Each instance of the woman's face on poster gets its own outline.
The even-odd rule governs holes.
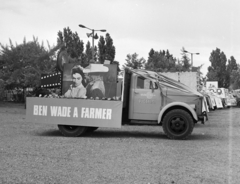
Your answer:
[[[72,80],[74,84],[75,88],[76,87],[82,84],[82,77],[79,73],[75,73],[74,75],[73,73],[73,77]]]

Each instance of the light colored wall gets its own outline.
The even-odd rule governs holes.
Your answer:
[[[170,78],[180,82],[184,84],[193,89],[197,90],[198,81],[199,81],[198,73],[196,72],[168,72],[164,73],[160,73],[163,75]]]

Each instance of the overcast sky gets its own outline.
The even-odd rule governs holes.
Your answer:
[[[26,37],[27,41],[31,41],[34,35],[40,42],[44,41],[46,47],[48,39],[51,45],[56,45],[57,35],[58,31],[68,26],[73,31],[78,33],[80,38],[86,44],[88,40],[92,40],[85,35],[91,31],[78,27],[79,23],[93,29],[106,29],[111,36],[113,40],[116,51],[115,60],[120,62],[121,64],[125,63],[126,55],[136,53],[147,60],[149,51],[152,48],[157,51],[162,50],[168,50],[175,57],[180,59],[182,46],[188,51],[194,53],[199,52],[201,55],[193,55],[193,65],[197,66],[204,64],[202,71],[205,75],[210,64],[209,59],[211,52],[217,48],[224,52],[228,60],[233,55],[239,64],[240,62],[240,0],[0,0],[0,43],[4,44],[9,44],[9,39],[19,44],[23,42],[23,38]],[[98,32],[98,35],[105,36],[106,33]],[[94,43],[97,44],[97,39]]]

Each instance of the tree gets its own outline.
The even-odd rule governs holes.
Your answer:
[[[167,50],[165,56],[167,60],[168,64],[168,69],[167,67],[168,71],[174,72],[177,71],[176,68],[176,58],[174,58],[172,54],[169,53],[169,50]]]
[[[227,80],[227,76],[226,65],[227,59],[225,54],[218,48],[215,48],[217,49],[212,51],[209,59],[211,63],[211,66],[208,67],[208,70],[207,77],[209,81],[218,81],[218,83],[219,87],[228,88],[229,86],[229,84]]]
[[[111,64],[114,60],[115,56],[115,45],[114,47],[113,42],[112,38],[111,38],[109,33],[107,33],[105,38],[106,42],[106,51],[105,56],[106,60],[112,61],[111,62]]]
[[[237,70],[238,68],[238,66],[234,57],[232,55],[228,61],[227,70],[228,72],[232,72],[233,70]]]
[[[106,50],[105,47],[105,41],[103,36],[100,36],[100,38],[98,44],[98,59],[100,63],[104,63]]]
[[[149,70],[153,70],[152,69],[154,66],[153,60],[155,52],[155,50],[153,49],[151,49],[148,55],[148,59],[146,64],[145,65],[145,69]]]
[[[231,76],[232,72],[237,70],[238,68],[238,67],[235,59],[232,55],[229,60],[228,58],[228,62],[226,72],[226,83],[230,85],[231,85],[235,82],[231,80]]]
[[[28,42],[24,39],[23,43],[19,45],[14,46],[10,39],[10,45],[5,46],[1,45],[2,53],[1,57],[4,62],[4,66],[2,70],[1,79],[5,81],[5,86],[8,88],[21,88],[25,89],[27,87],[35,87],[39,86],[40,82],[40,77],[42,73],[52,73],[55,69],[56,62],[54,59],[54,54],[58,47],[58,46],[51,48],[51,50],[46,50],[43,44],[39,44],[38,39],[33,36],[33,41]]]
[[[231,80],[230,85],[230,89],[240,89],[240,67],[238,64],[237,68],[238,68],[237,70],[233,70],[230,75],[230,82]]]
[[[115,55],[115,46],[113,45],[113,41],[109,33],[107,33],[105,37],[105,40],[103,36],[100,36],[100,38],[98,44],[98,59],[100,63],[104,63],[105,60],[109,60],[112,63],[114,61]]]
[[[82,57],[82,60],[81,65],[84,67],[88,66],[92,58],[92,51],[89,40],[86,45],[85,54],[84,52],[84,57]]]
[[[178,72],[185,71],[183,69],[183,65],[181,60],[179,59],[177,59],[175,63],[175,67],[174,67],[169,71],[174,72]]]
[[[128,62],[124,64],[123,67],[123,68],[128,67],[132,69],[141,69],[143,68],[146,61],[143,57],[139,59],[138,58],[138,54],[136,53],[132,54],[128,54],[127,57],[126,62]]]
[[[159,52],[152,49],[151,49],[149,53],[148,61],[147,62],[145,66],[146,69],[158,72],[175,71],[176,71],[175,66],[176,68],[176,59],[170,54],[168,50],[166,51],[164,50],[160,50]]]
[[[61,51],[65,49],[71,58],[75,59],[75,62],[81,64],[83,58],[85,57],[83,53],[84,49],[84,45],[83,41],[81,41],[76,31],[74,34],[70,29],[69,27],[63,29],[63,32],[59,31],[57,41],[59,45],[62,45]]]
[[[167,59],[163,54],[160,50],[160,52],[156,51],[155,51],[151,58],[150,62],[148,62],[145,66],[146,69],[158,72],[161,72],[166,71],[168,66],[167,67],[168,62],[167,64]]]
[[[192,63],[191,65],[190,60],[186,53],[184,52],[185,50],[184,46],[181,51],[182,53],[181,52],[182,56],[181,61],[183,65],[182,68],[183,71],[190,71],[191,66],[192,68]]]
[[[160,52],[156,51],[152,49],[151,49],[149,53],[149,55],[147,63],[145,64],[145,68],[148,70],[157,71],[155,72],[160,72],[164,71],[165,67],[166,69],[165,63],[166,65],[165,57],[164,59],[165,55],[165,51],[161,51],[160,49]]]
[[[154,49],[151,49],[149,53],[148,61],[152,61],[151,60],[155,52]]]

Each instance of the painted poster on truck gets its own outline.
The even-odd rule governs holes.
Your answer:
[[[117,81],[117,65],[99,64],[91,64],[84,68],[79,65],[74,64],[70,63],[71,64],[64,64],[63,78],[62,89],[62,95],[67,98],[77,98],[98,99],[111,98],[116,97]]]

